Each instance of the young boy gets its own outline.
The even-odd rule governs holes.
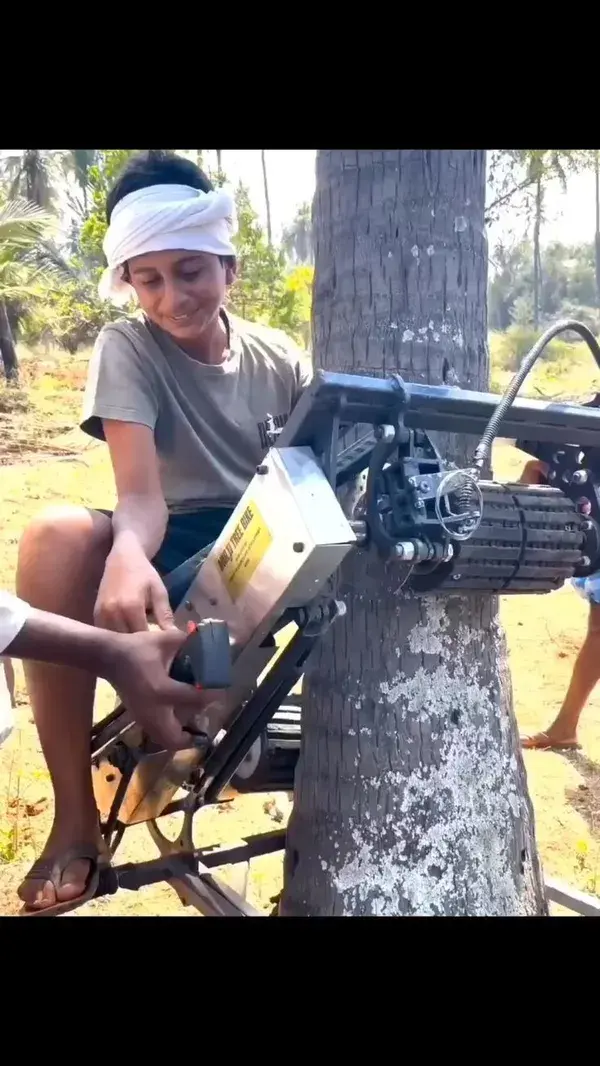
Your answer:
[[[271,417],[277,427],[285,423],[312,374],[309,361],[284,334],[240,320],[225,310],[226,293],[235,278],[234,203],[226,189],[216,189],[192,162],[166,153],[146,153],[134,159],[118,179],[107,200],[108,230],[104,245],[108,266],[101,283],[101,293],[117,301],[136,295],[141,313],[105,327],[100,333],[90,365],[82,425],[86,432],[107,442],[116,482],[117,502],[114,512],[73,507],[56,508],[35,519],[24,533],[19,549],[17,593],[40,609],[126,633],[145,629],[148,608],[162,629],[173,623],[163,576],[217,537],[268,449],[267,430]],[[95,679],[68,667],[29,662],[25,669],[33,712],[55,791],[55,821],[41,859],[61,861],[76,841],[86,841],[91,858],[64,863],[63,881],[51,886],[34,866],[18,892],[27,905],[39,907],[83,895],[94,870],[99,831],[88,759]]]

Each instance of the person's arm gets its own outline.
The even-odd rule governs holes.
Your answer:
[[[186,634],[178,629],[171,629],[165,632],[118,634],[33,608],[7,593],[0,592],[0,652],[14,658],[29,659],[82,669],[108,681],[113,685],[133,719],[145,728],[152,739],[170,749],[188,746],[189,742],[175,713],[175,708],[197,710],[203,705],[202,695],[193,687],[171,679],[168,672],[175,656],[186,639]]]
[[[114,474],[117,493],[117,504],[113,514],[113,552],[141,548],[147,559],[152,559],[161,546],[166,530],[168,514],[160,482],[158,460],[153,431],[143,425],[107,419],[103,419],[104,434],[108,445]]]
[[[108,628],[123,631],[138,631],[147,628],[147,610],[151,609],[158,624],[164,629],[172,626],[173,620],[166,589],[157,572],[150,562],[162,544],[167,524],[168,514],[160,482],[158,461],[153,431],[144,425],[103,418],[103,430],[110,452],[117,492],[117,504],[113,514],[113,545],[107,561],[96,604],[95,621]]]

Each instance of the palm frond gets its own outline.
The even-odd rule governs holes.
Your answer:
[[[54,220],[51,214],[38,206],[20,197],[16,197],[0,205],[0,244],[10,245],[15,249],[28,247],[43,236],[50,227]]]
[[[41,271],[48,275],[56,276],[58,280],[69,281],[76,280],[78,276],[77,272],[50,242],[42,240],[39,244],[24,253],[20,258],[23,263]]]
[[[41,294],[43,281],[42,272],[34,270],[20,263],[6,261],[0,262],[0,300],[24,300]]]

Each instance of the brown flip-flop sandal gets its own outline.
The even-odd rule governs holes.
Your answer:
[[[109,857],[98,849],[97,845],[87,843],[74,846],[55,858],[41,859],[34,863],[26,876],[25,881],[35,880],[50,881],[58,893],[64,871],[75,860],[89,860],[91,867],[84,892],[73,899],[58,902],[46,907],[33,907],[25,903],[20,911],[18,916],[57,916],[80,906],[93,897],[97,889],[102,868],[110,864]]]
[[[576,741],[556,742],[552,742],[548,734],[542,732],[531,735],[525,735],[520,738],[522,748],[529,750],[581,750],[581,745]]]

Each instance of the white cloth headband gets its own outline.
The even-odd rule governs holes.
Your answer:
[[[128,194],[116,206],[102,244],[108,265],[100,278],[99,289],[100,298],[124,305],[133,295],[132,287],[122,278],[123,266],[129,259],[150,252],[169,250],[202,251],[221,256],[233,256],[237,253],[231,240],[236,230],[235,202],[230,191],[223,187],[206,193],[186,185],[156,185]]]

